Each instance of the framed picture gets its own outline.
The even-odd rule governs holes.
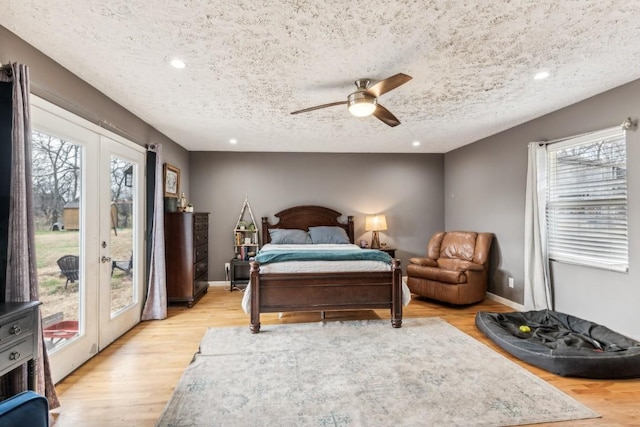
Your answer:
[[[165,162],[164,167],[164,196],[177,198],[179,194],[180,174],[180,169]]]

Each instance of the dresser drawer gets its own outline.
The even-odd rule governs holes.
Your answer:
[[[194,232],[194,246],[196,247],[200,245],[208,243],[208,231],[206,230],[200,230],[202,231],[198,231]]]
[[[33,334],[30,334],[23,336],[17,340],[11,345],[0,347],[0,366],[3,372],[8,372],[17,367],[23,364],[34,357],[34,343]]]
[[[208,265],[208,261],[207,260],[203,260],[194,264],[194,270],[193,277],[198,278],[199,278],[204,275],[204,279],[200,279],[203,280],[207,280]]]
[[[197,295],[204,291],[208,286],[208,281],[206,280],[206,276],[203,276],[203,277],[194,281],[194,295]]]
[[[209,245],[205,244],[195,248],[195,260],[197,261],[206,260],[208,257],[208,246]]]
[[[208,215],[196,214],[194,217],[194,229],[197,230],[204,230],[208,229]]]
[[[33,333],[34,327],[33,320],[34,316],[32,312],[22,312],[2,320],[0,324],[0,346],[2,346],[8,342],[21,337],[25,335],[29,335]]]

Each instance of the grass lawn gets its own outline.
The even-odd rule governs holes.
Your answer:
[[[80,255],[80,231],[61,231],[40,231],[35,233],[36,251],[36,261],[38,274],[39,298],[42,303],[41,310],[43,318],[62,311],[64,320],[78,320],[78,313],[80,297],[78,282],[69,283],[65,289],[66,278],[61,272],[56,262],[62,255]],[[132,277],[123,271],[116,269],[111,278],[111,311],[114,312],[126,306],[131,299],[132,291]],[[111,259],[122,261],[130,259],[132,244],[132,229],[117,229],[117,236],[111,230]],[[86,286],[97,286],[97,284],[87,283]]]

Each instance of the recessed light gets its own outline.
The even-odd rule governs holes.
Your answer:
[[[546,78],[550,76],[550,72],[545,70],[541,70],[535,74],[533,78],[536,80],[541,80]]]
[[[187,66],[186,65],[181,59],[176,59],[178,58],[171,60],[170,64],[175,68],[179,69],[183,69]]]
[[[230,139],[229,142],[231,144],[237,144],[237,140],[235,139]]]
[[[419,141],[415,141],[411,144],[416,147],[419,146],[420,146],[420,142]]]

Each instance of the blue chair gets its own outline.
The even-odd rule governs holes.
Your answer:
[[[0,402],[0,427],[49,427],[49,411],[48,402],[46,398],[32,391],[26,391]]]

